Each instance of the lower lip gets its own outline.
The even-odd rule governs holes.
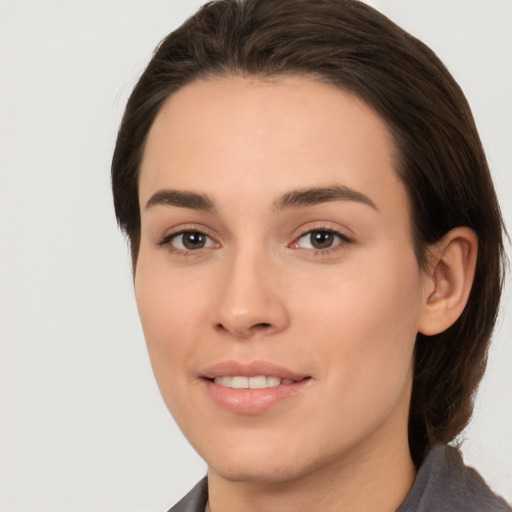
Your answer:
[[[205,379],[206,388],[209,395],[214,402],[235,413],[247,415],[255,415],[260,414],[281,403],[299,395],[309,383],[310,379],[306,379],[290,384],[282,384],[277,386],[261,389],[236,389],[219,385],[210,380]]]

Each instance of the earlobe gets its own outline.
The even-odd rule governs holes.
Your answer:
[[[468,227],[457,227],[450,231],[437,243],[430,248],[429,271],[425,276],[423,303],[418,325],[418,331],[425,335],[433,335],[442,332],[448,328],[459,318],[467,302],[473,282],[476,265],[478,246],[478,239],[476,233]]]

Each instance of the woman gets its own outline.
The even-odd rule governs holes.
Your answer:
[[[501,216],[481,144],[466,99],[450,75],[431,50],[364,3],[349,0],[223,0],[209,3],[163,41],[132,93],[121,126],[111,169],[117,220],[130,239],[137,303],[155,375],[166,404],[185,435],[208,464],[208,477],[172,510],[423,510],[510,510],[504,501],[492,494],[478,474],[464,466],[456,449],[446,446],[466,426],[472,412],[472,396],[482,376],[501,291],[503,254]]]

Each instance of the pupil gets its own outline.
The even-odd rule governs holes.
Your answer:
[[[316,231],[311,233],[311,243],[314,248],[319,249],[323,249],[328,248],[332,246],[334,236],[332,233],[324,231]]]
[[[205,243],[205,237],[202,233],[196,232],[191,232],[183,234],[183,244],[187,249],[191,250],[198,249],[204,247]]]

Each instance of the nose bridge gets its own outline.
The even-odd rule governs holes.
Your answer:
[[[277,278],[278,272],[277,263],[270,253],[251,243],[234,250],[224,262],[225,267],[215,310],[214,321],[217,327],[238,337],[246,337],[258,332],[274,332],[284,329],[288,323],[288,318],[282,294]]]

